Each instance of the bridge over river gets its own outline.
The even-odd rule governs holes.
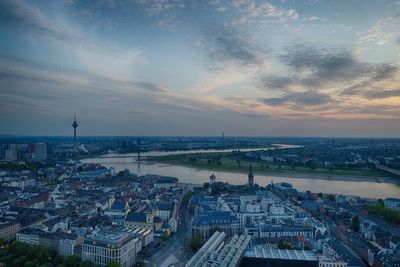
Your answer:
[[[388,167],[384,165],[377,165],[376,168],[382,170],[391,174],[393,174],[399,177],[400,177],[400,170],[395,169]]]

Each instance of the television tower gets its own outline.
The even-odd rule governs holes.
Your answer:
[[[75,113],[74,122],[73,120],[72,126],[74,129],[74,141],[76,141],[76,129],[78,126],[78,124],[76,119],[76,115]]]

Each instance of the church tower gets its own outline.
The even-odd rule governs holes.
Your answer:
[[[248,178],[248,185],[250,185],[250,186],[254,185],[254,177],[252,169],[252,164],[249,165]]]

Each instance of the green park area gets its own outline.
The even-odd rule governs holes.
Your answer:
[[[397,211],[389,208],[385,207],[383,200],[379,199],[377,202],[367,205],[365,209],[369,212],[373,214],[383,218],[388,221],[397,225],[400,225],[400,212]]]
[[[83,261],[77,256],[69,256],[65,257],[58,255],[53,251],[46,247],[37,245],[30,245],[23,243],[14,241],[10,244],[0,240],[1,245],[0,252],[0,265],[8,267],[89,267],[93,265],[87,261]],[[116,262],[110,262],[106,267],[117,267],[121,265]]]
[[[243,157],[243,153],[225,152],[218,152],[216,153],[197,153],[162,156],[150,158],[153,161],[175,165],[185,166],[200,169],[233,172],[244,173],[248,173],[249,164],[252,164],[253,171],[258,174],[275,174],[279,175],[302,174],[311,174],[322,175],[327,177],[334,176],[345,176],[349,177],[353,176],[374,177],[380,177],[385,176],[383,173],[375,169],[344,167],[331,167],[308,165],[291,165],[280,163],[267,162]]]

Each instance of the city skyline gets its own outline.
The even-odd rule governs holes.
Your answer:
[[[253,0],[213,1],[154,0],[150,1],[0,1],[0,79],[2,85],[0,91],[0,134],[33,135],[72,135],[71,123],[76,112],[79,123],[79,136],[95,135],[218,136],[223,132],[229,136],[289,136],[398,137],[400,130],[400,1],[257,1]]]

